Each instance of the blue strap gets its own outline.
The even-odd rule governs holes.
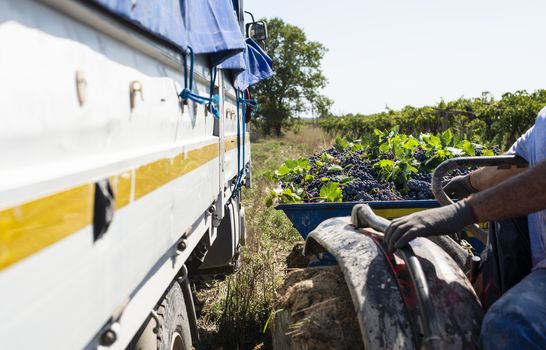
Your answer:
[[[259,105],[256,99],[247,99],[241,98],[240,101],[244,106],[250,106],[255,112],[259,111]]]
[[[214,94],[214,88],[216,77],[216,67],[211,68],[211,93],[210,97],[204,97],[192,92],[193,84],[193,80],[194,66],[195,56],[192,48],[188,46],[188,53],[190,57],[190,66],[188,71],[187,62],[187,55],[184,55],[184,89],[179,93],[179,97],[183,99],[184,101],[191,100],[199,104],[206,104],[208,110],[212,113],[214,117],[218,119],[219,115],[218,111],[216,107],[219,103],[219,96]],[[212,74],[213,70],[215,74]]]
[[[219,105],[219,96],[214,94],[215,84],[217,77],[217,67],[215,66],[211,66],[210,71],[210,86],[209,90],[210,100],[207,105],[207,109],[210,111],[217,120],[219,118],[219,114],[217,109],[216,106]]]
[[[237,175],[235,183],[232,189],[232,197],[237,193],[241,186],[242,181],[242,177],[244,170],[244,142],[243,145],[243,169],[241,166],[241,121],[245,119],[241,119],[241,110],[240,95],[242,92],[238,89],[236,89],[236,98],[237,120],[236,118],[237,124]],[[244,133],[243,136],[244,139]]]
[[[236,90],[237,120],[237,176],[234,187],[232,191],[232,196],[239,190],[242,184],[242,179],[244,174],[246,157],[246,107],[247,105],[257,109],[258,105],[255,99],[243,99],[244,93],[239,89]],[[242,138],[241,135],[241,128],[242,130]],[[242,158],[242,164],[240,163]],[[242,146],[241,143],[241,138],[242,140]]]

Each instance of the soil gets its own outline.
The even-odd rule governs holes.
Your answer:
[[[279,296],[275,304],[276,314],[272,325],[273,347],[277,349],[313,349],[317,350],[328,349],[364,349],[357,318],[352,301],[341,271],[336,265],[332,267],[324,267],[297,269],[288,273],[283,284],[278,291]]]
[[[303,255],[304,242],[299,242],[294,245],[290,253],[286,258],[286,265],[288,269],[299,268],[304,268],[308,266],[309,262],[309,258]]]

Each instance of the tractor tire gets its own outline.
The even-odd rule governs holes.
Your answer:
[[[272,325],[272,334],[273,348],[278,350],[311,349],[319,350],[332,349],[355,350],[364,348],[356,314],[350,294],[341,271],[336,265],[331,267],[319,267],[294,270],[287,274],[283,285],[279,290],[279,297],[275,304],[276,313]]]
[[[189,320],[187,315],[186,306],[182,290],[178,282],[174,282],[159,303],[156,311],[159,322],[159,330],[157,334],[157,350],[192,350],[192,341]]]

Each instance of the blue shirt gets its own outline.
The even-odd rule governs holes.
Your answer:
[[[531,167],[546,159],[546,106],[539,113],[533,127],[532,127],[513,144],[508,153],[516,154],[526,159]],[[546,268],[546,210],[542,210],[528,215],[528,224],[533,266],[536,268]]]

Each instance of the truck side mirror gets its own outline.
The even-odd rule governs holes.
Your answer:
[[[258,21],[256,22],[247,23],[246,26],[246,36],[252,39],[256,42],[263,45],[267,39],[268,34],[267,33],[267,27],[265,22],[263,21]]]

